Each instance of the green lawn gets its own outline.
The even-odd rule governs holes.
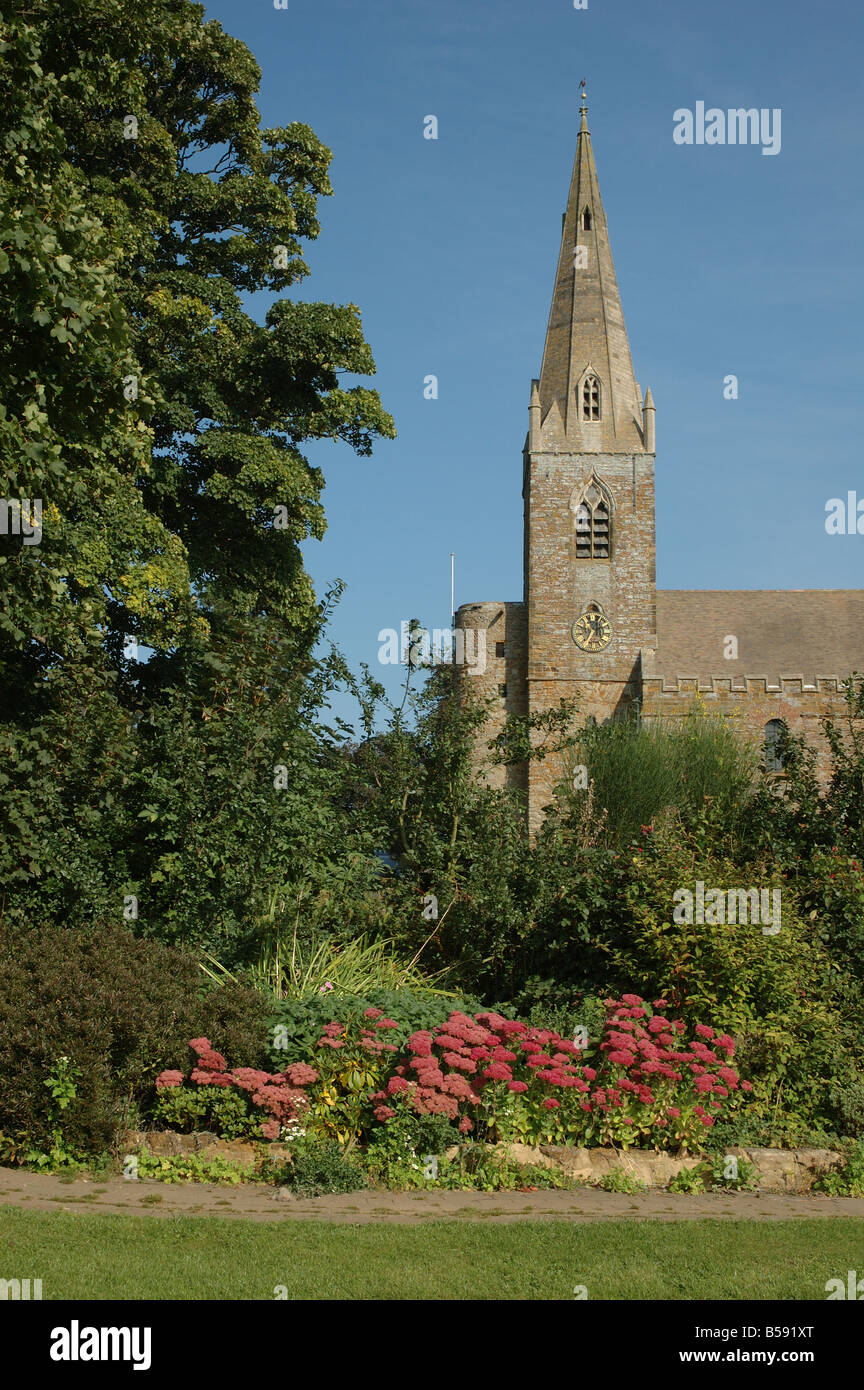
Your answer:
[[[424,1226],[340,1225],[290,1220],[280,1224],[210,1218],[159,1218],[41,1212],[0,1206],[0,1277],[42,1278],[44,1299],[273,1299],[275,1285],[286,1285],[289,1299],[572,1299],[575,1285],[585,1285],[589,1299],[825,1299],[825,1281],[864,1267],[864,1223],[850,1219],[821,1219],[778,1222],[733,1221],[574,1223],[553,1220],[494,1225],[470,1221],[437,1221]]]

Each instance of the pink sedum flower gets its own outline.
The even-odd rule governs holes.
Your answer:
[[[512,1080],[512,1072],[509,1066],[504,1063],[498,1062],[494,1062],[484,1069],[482,1074],[487,1080],[494,1081],[500,1080],[507,1081]]]
[[[158,1090],[176,1087],[183,1084],[183,1075],[180,1071],[174,1070],[165,1070],[156,1078],[155,1085]]]
[[[302,1086],[311,1084],[319,1080],[319,1073],[311,1066],[303,1062],[299,1062],[289,1065],[285,1070],[285,1076],[293,1086]]]

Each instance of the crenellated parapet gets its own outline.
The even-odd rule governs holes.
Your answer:
[[[793,734],[803,735],[815,750],[818,776],[824,779],[830,774],[830,755],[820,722],[827,715],[835,717],[844,712],[844,677],[836,674],[811,676],[802,674],[702,676],[685,674],[665,675],[657,673],[652,666],[653,653],[643,654],[641,713],[646,722],[672,720],[687,714],[695,702],[706,705],[712,712],[732,719],[759,745],[763,745],[782,720]]]
[[[842,678],[835,675],[810,678],[800,675],[785,675],[775,678],[753,675],[724,677],[715,675],[705,677],[693,675],[648,676],[643,673],[642,688],[644,702],[654,696],[688,697],[698,695],[706,697],[729,695],[747,698],[773,696],[792,698],[808,695],[842,696]]]

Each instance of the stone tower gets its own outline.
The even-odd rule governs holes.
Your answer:
[[[459,626],[488,625],[486,690],[501,697],[500,724],[507,713],[533,713],[556,705],[564,697],[577,697],[581,715],[601,721],[623,710],[640,695],[640,652],[656,649],[654,489],[654,407],[649,390],[643,400],[634,376],[583,97],[580,126],[539,380],[532,382],[524,460],[524,602],[464,605],[456,615]],[[527,777],[529,822],[535,830],[565,769],[553,758],[531,764]],[[525,777],[525,770],[501,774],[501,782]]]
[[[508,713],[536,713],[575,695],[583,717],[606,720],[640,696],[640,651],[656,649],[656,597],[654,593],[654,404],[649,390],[643,403],[631,361],[583,96],[579,133],[539,381],[532,382],[524,456],[525,544],[524,603],[489,602],[459,607],[457,626],[488,628],[486,672],[471,683],[501,699],[489,733],[496,733]],[[529,822],[536,829],[565,769],[549,758],[524,769],[501,771],[497,780],[527,787]]]
[[[525,539],[525,594],[528,632],[527,705],[529,713],[557,704],[562,697],[577,697],[582,717],[593,716],[599,722],[623,711],[640,693],[640,652],[656,648],[654,474],[654,406],[649,390],[643,400],[634,376],[583,97],[580,126],[539,382],[533,382],[524,468]],[[535,826],[563,770],[548,761],[532,764],[529,776],[529,818]]]
[[[486,737],[495,736],[510,714],[534,714],[575,696],[582,719],[608,720],[638,704],[643,721],[680,720],[694,704],[735,721],[763,750],[770,771],[780,770],[774,749],[782,722],[814,746],[820,776],[827,777],[830,761],[821,719],[843,711],[843,681],[864,671],[864,590],[655,590],[654,405],[648,390],[643,401],[633,371],[583,98],[580,127],[539,381],[532,382],[524,460],[524,601],[466,604],[457,611],[457,625],[467,629],[484,630],[485,665],[465,674],[463,682],[493,700],[493,716]],[[530,828],[535,832],[567,768],[550,758],[524,766],[483,772],[492,784],[526,793]],[[844,501],[832,498],[825,508],[844,508]]]

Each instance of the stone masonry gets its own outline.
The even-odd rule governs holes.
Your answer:
[[[491,601],[459,607],[456,626],[487,629],[485,673],[460,674],[460,689],[471,688],[495,701],[484,741],[499,733],[509,715],[531,715],[575,696],[581,719],[610,720],[638,706],[646,719],[676,718],[691,708],[694,698],[738,720],[761,743],[771,720],[784,720],[815,745],[824,768],[825,748],[818,721],[824,714],[842,709],[842,679],[864,668],[864,591],[657,591],[655,565],[655,409],[650,389],[643,396],[633,370],[584,103],[540,375],[531,385],[528,434],[523,451],[524,545],[524,601]],[[523,768],[490,767],[484,747],[478,746],[478,772],[492,785],[525,791],[530,828],[536,830],[568,769],[552,757]]]

